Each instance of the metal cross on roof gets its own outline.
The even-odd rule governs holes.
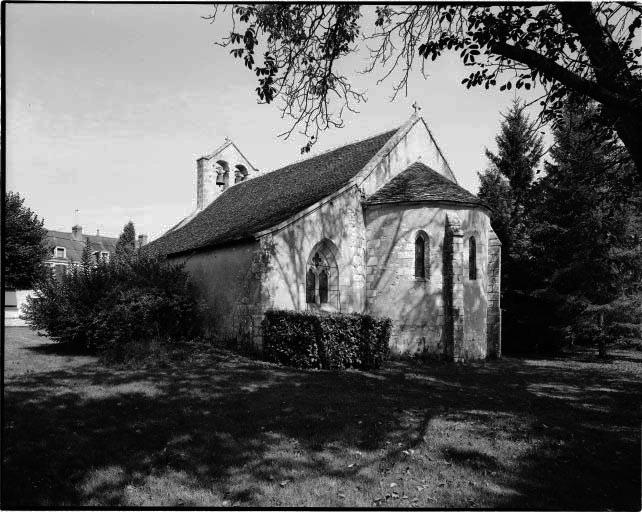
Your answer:
[[[421,109],[421,108],[417,102],[416,100],[412,105],[412,107],[414,110],[415,114],[419,114],[418,113]]]

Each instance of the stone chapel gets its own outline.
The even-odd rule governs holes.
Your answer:
[[[489,208],[459,184],[423,118],[416,111],[403,126],[323,153],[270,172],[258,172],[231,140],[197,160],[197,209],[155,241],[146,246],[146,250],[186,266],[206,307],[207,328],[215,339],[261,343],[260,323],[267,309],[288,309],[320,312],[364,313],[392,318],[391,351],[399,353],[430,354],[456,361],[501,356],[500,267],[501,244],[490,226]]]

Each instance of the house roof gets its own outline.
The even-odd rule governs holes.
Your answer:
[[[372,195],[365,201],[366,205],[404,202],[425,202],[430,201],[460,203],[470,205],[486,206],[481,200],[463,188],[419,161],[411,165]]]
[[[273,226],[338,190],[345,185],[360,171],[397,131],[397,129],[338,148],[240,183],[229,188],[189,222],[166,233],[161,237],[145,246],[144,250],[152,253],[168,255],[250,238],[256,233]]]
[[[65,248],[67,259],[74,261],[80,261],[87,238],[89,240],[92,251],[108,251],[113,255],[117,241],[117,238],[94,235],[82,235],[82,240],[74,240],[72,233],[58,231],[48,230],[47,235],[47,243],[52,250],[56,246]]]

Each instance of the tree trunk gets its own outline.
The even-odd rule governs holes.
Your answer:
[[[596,81],[599,86],[619,96],[628,96],[634,108],[628,109],[601,101],[613,120],[613,124],[616,131],[629,152],[640,177],[642,177],[642,117],[639,110],[642,106],[642,88],[640,82],[634,78],[617,43],[613,40],[607,30],[602,27],[592,10],[593,6],[587,2],[567,2],[556,5],[564,21],[575,30],[592,64]]]

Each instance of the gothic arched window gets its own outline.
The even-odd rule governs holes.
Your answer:
[[[422,279],[430,278],[430,247],[428,235],[425,232],[421,231],[417,235],[415,241],[415,278]]]
[[[469,240],[469,280],[477,280],[476,254],[476,243],[475,239],[472,235]]]
[[[327,304],[335,308],[339,308],[339,298],[338,269],[335,254],[337,254],[337,249],[331,241],[326,239],[316,245],[311,252],[308,261],[306,276],[306,303],[318,305]]]

